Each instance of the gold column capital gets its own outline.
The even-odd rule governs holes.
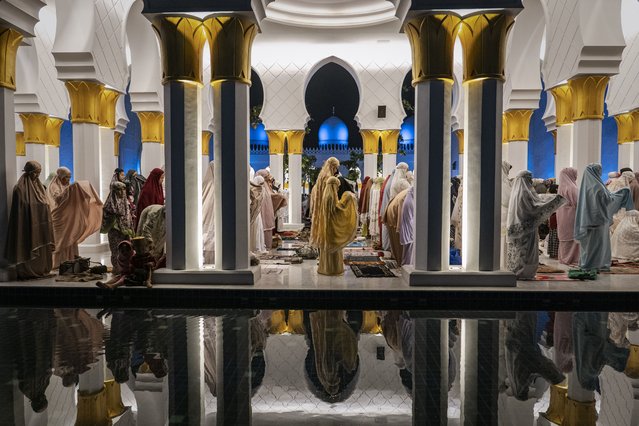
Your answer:
[[[508,132],[508,119],[505,113],[503,113],[502,116],[502,136],[501,140],[502,144],[507,144],[508,140],[506,136]]]
[[[381,130],[380,135],[382,143],[382,154],[396,154],[398,149],[398,139],[400,131],[399,129],[388,129],[386,130]]]
[[[119,92],[111,89],[104,88],[100,93],[100,103],[99,116],[98,118],[100,126],[112,129],[116,128],[116,104],[120,94]]]
[[[16,132],[16,156],[26,156],[26,146],[24,140],[24,133],[22,132]]]
[[[458,15],[451,13],[428,13],[416,17],[408,21],[404,26],[404,30],[409,39],[412,56],[412,86],[427,80],[442,79],[453,82],[453,54],[455,41],[461,19]]]
[[[464,153],[464,131],[463,129],[459,129],[454,131],[455,134],[458,140],[458,153],[461,155],[465,154]]]
[[[287,130],[286,134],[288,145],[288,154],[303,154],[303,144],[304,138],[306,134],[304,130]]]
[[[560,126],[573,123],[572,104],[572,96],[573,98],[572,88],[566,83],[549,89],[555,101],[556,111],[556,126]]]
[[[145,112],[137,112],[141,127],[141,139],[142,143],[157,143],[164,144],[164,115],[162,112],[152,111],[147,111]]]
[[[120,141],[122,134],[123,133],[118,132],[114,132],[114,156],[119,157],[120,145]]]
[[[562,424],[571,425],[596,425],[597,415],[594,399],[593,401],[583,402],[571,399],[570,397],[566,396],[564,416]]]
[[[202,21],[196,18],[183,16],[174,16],[156,15],[151,22],[158,36],[161,50],[162,64],[162,83],[165,84],[171,81],[182,81],[202,84],[202,53],[206,38]]]
[[[231,15],[227,16],[217,16],[206,19],[204,23],[211,53],[211,83],[228,80],[251,84],[251,49],[253,41],[258,31],[258,26],[251,20],[241,15]]]
[[[632,135],[632,137],[631,135],[633,141],[639,141],[639,109],[636,109],[630,112],[630,113],[632,117],[633,126]]]
[[[66,81],[65,85],[69,94],[71,106],[71,119],[72,123],[79,123],[100,124],[99,120],[100,106],[100,99],[101,93],[104,89],[103,85],[97,82],[93,81],[73,80],[75,81]]]
[[[593,75],[586,75],[571,79],[568,83],[572,91],[572,116],[574,121],[588,119],[595,119],[602,120],[604,116],[604,97],[606,88],[609,80],[609,76]]]
[[[286,131],[282,130],[267,130],[266,132],[268,137],[269,147],[269,154],[273,155],[276,154],[285,154],[285,147]]]
[[[201,135],[202,151],[202,156],[207,156],[207,158],[210,154],[209,144],[211,136],[211,132],[207,131],[202,131]]]
[[[119,383],[113,379],[104,381],[104,385],[106,390],[107,410],[107,414],[110,419],[117,417],[123,414],[126,409],[122,401],[121,396],[121,387]]]
[[[626,113],[618,114],[613,116],[616,122],[617,126],[618,133],[617,138],[618,144],[628,143],[634,141],[634,137],[633,133],[634,127],[634,118],[632,113],[628,112]]]
[[[481,12],[464,17],[460,25],[459,35],[463,48],[464,62],[464,82],[485,78],[504,80],[505,53],[507,34],[514,22],[514,15],[505,11],[500,13],[486,12]]]
[[[25,144],[29,143],[36,144],[47,144],[47,125],[48,115],[41,113],[21,113],[19,115],[23,123],[24,139]]]
[[[16,59],[17,51],[23,38],[22,34],[14,29],[0,26],[0,86],[12,90],[16,91],[16,81],[15,77],[16,65]]]
[[[529,141],[529,132],[530,120],[533,113],[533,109],[513,109],[505,112],[504,115],[507,125],[502,131],[505,136],[506,141]]]
[[[375,129],[361,129],[360,133],[362,137],[363,147],[363,154],[378,154],[379,150],[379,143],[380,131]]]
[[[82,391],[78,391],[77,396],[77,414],[75,426],[86,426],[90,425],[97,426],[107,426],[111,424],[111,421],[108,416],[106,388],[103,386],[101,390],[93,393],[87,393]]]
[[[48,117],[46,124],[46,131],[47,145],[59,148],[60,144],[60,133],[64,120],[59,118],[53,117]]]

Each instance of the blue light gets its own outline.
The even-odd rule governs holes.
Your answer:
[[[402,141],[402,144],[414,144],[414,135],[415,131],[414,126],[414,116],[412,115],[405,118],[402,125],[401,124],[400,133]]]
[[[348,129],[345,123],[337,117],[333,116],[325,120],[320,127],[318,135],[319,142],[319,146],[334,145],[348,145]]]
[[[265,128],[264,124],[260,123],[254,129],[253,126],[250,126],[250,143],[254,145],[259,145],[268,146],[268,137]]]

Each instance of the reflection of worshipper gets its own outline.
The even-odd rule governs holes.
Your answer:
[[[639,260],[639,211],[634,210],[627,212],[616,228],[612,236],[611,243],[611,253],[613,258],[625,261],[635,261]]]
[[[326,187],[320,203],[318,216],[320,223],[316,240],[319,251],[319,262],[318,273],[325,275],[339,275],[343,273],[343,248],[355,239],[357,228],[357,203],[354,194],[350,192],[345,193],[341,199],[337,199],[337,189],[340,181],[334,177],[330,177],[326,182]]]
[[[137,205],[140,193],[146,180],[144,176],[138,174],[135,170],[132,169],[127,172],[125,179],[125,182],[127,186],[127,192],[129,196],[133,197],[132,202]]]
[[[255,176],[250,183],[250,251],[256,252],[258,253],[266,251],[264,240],[264,230],[262,218],[262,205],[267,194],[263,187],[264,179],[260,176]]]
[[[555,312],[553,328],[553,341],[555,365],[564,373],[568,373],[572,371],[573,367],[573,353],[572,330],[572,312]]]
[[[204,264],[211,264],[215,263],[215,199],[214,176],[214,162],[211,161],[206,171],[203,181],[202,206],[202,215],[203,225],[202,227],[203,237]]]
[[[137,205],[137,211],[142,212],[147,207],[154,204],[163,205],[165,203],[163,186],[165,174],[163,170],[159,168],[155,168],[150,173],[140,193]],[[135,224],[137,227],[137,220]]]
[[[329,157],[323,165],[318,175],[316,182],[311,191],[310,210],[311,223],[310,240],[310,244],[315,247],[318,247],[318,238],[322,228],[321,227],[324,223],[324,219],[320,217],[320,206],[326,185],[327,180],[332,177],[337,173],[339,166],[339,161],[334,157]]]
[[[396,180],[393,186],[393,190],[394,196],[388,205],[383,215],[383,221],[387,228],[391,251],[393,258],[400,264],[402,263],[403,255],[402,246],[400,241],[399,230],[401,219],[401,214],[403,207],[404,201],[408,192],[410,185],[406,179]]]
[[[111,260],[113,268],[113,275],[119,274],[119,267],[117,262],[118,252],[118,247],[121,242],[132,237],[134,233],[134,227],[128,202],[126,195],[126,187],[124,183],[118,182],[111,183],[111,190],[104,205],[102,225],[100,232],[107,234],[111,253]]]
[[[56,207],[52,209],[52,218],[56,249],[54,253],[53,262],[54,267],[58,267],[63,262],[74,259],[78,254],[78,244],[82,243],[86,238],[100,230],[103,213],[103,206],[98,194],[88,181],[78,181],[71,185],[57,198],[59,202]]]
[[[540,223],[544,222],[553,212],[565,202],[562,196],[549,197],[542,197],[534,191],[531,171],[524,170],[518,173],[514,181],[508,210],[507,229],[507,241],[508,247],[507,268],[516,274],[518,279],[531,279],[535,276],[539,263],[539,255],[537,229]]]
[[[577,204],[578,190],[576,185],[577,177],[577,169],[570,167],[561,170],[559,178],[558,194],[566,199],[566,203],[557,210],[557,231],[559,242],[559,249],[558,258],[561,264],[572,265],[579,263],[579,245],[574,239],[574,228]]]
[[[151,205],[141,213],[137,230],[137,235],[146,238],[147,242],[147,248],[149,252],[154,258],[156,263],[155,268],[163,267],[165,259],[166,225],[166,210],[165,206],[157,205]]]
[[[582,180],[577,204],[574,237],[580,244],[580,259],[579,266],[583,269],[590,269],[609,270],[611,263],[611,247],[609,231],[613,215],[622,208],[629,210],[633,209],[629,188],[624,188],[614,193],[609,192],[605,187],[601,179],[601,164],[591,164],[586,167]]]
[[[408,188],[408,190],[403,203],[398,231],[399,235],[399,241],[402,246],[402,256],[401,265],[407,265],[414,264],[413,256],[414,230],[415,220],[414,215],[415,211],[414,198],[414,187]]]
[[[24,172],[13,189],[12,201],[5,251],[8,262],[16,265],[18,279],[40,278],[48,275],[52,268],[54,246],[54,236],[49,201],[44,187],[39,179],[41,167],[37,161],[28,161],[24,167]]]
[[[71,172],[67,167],[61,167],[57,169],[55,176],[47,187],[47,192],[49,196],[54,203],[51,207],[53,209],[62,201],[63,195],[66,189],[70,186]]]
[[[131,344],[135,328],[135,323],[131,321],[130,315],[125,311],[114,311],[111,315],[109,338],[105,340],[104,344],[106,365],[112,373],[116,382],[120,383],[126,383],[129,379],[129,371],[131,363]]]

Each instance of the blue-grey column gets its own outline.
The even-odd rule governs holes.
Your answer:
[[[11,279],[5,252],[6,240],[13,187],[15,185],[17,173],[16,166],[16,146],[15,125],[14,102],[14,91],[0,86],[0,119],[1,123],[0,128],[0,281],[7,281]]]
[[[420,318],[413,318],[414,324],[413,363],[413,425],[448,425],[447,413],[448,405],[448,364],[449,360],[448,339],[448,320]]]
[[[240,311],[236,313],[216,318],[216,329],[217,413],[217,426],[250,425],[252,420],[250,369],[251,360],[249,319],[251,312]]]
[[[437,79],[422,82],[416,85],[415,92],[415,215],[417,219],[415,225],[415,270],[442,271],[448,268],[449,263],[450,207],[450,176],[451,136],[450,117],[452,97],[452,81]]]
[[[461,424],[465,426],[478,425],[498,425],[499,359],[499,320],[479,320],[463,320],[462,325],[461,370]]]
[[[201,167],[201,87],[197,84],[178,81],[168,81],[164,86],[165,140],[165,172],[167,236],[167,267],[174,270],[197,269],[201,266],[202,250],[201,224],[202,220],[201,203],[202,174]]]
[[[231,270],[248,269],[249,263],[249,158],[249,85],[243,82],[230,80],[213,82],[215,136],[214,137],[215,186],[215,233],[216,241],[215,268],[221,270]]]

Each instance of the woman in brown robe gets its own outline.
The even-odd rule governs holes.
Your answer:
[[[14,187],[10,214],[6,248],[6,257],[10,264],[16,265],[18,279],[42,278],[48,276],[52,268],[53,252],[55,247],[52,220],[49,202],[44,185],[38,180],[41,172],[41,165],[35,161],[28,161],[25,165],[23,174]]]
[[[65,195],[65,191],[70,187],[71,171],[65,167],[61,167],[57,169],[55,176],[50,183],[47,188],[47,192],[53,203],[50,208],[54,209],[62,200]]]

